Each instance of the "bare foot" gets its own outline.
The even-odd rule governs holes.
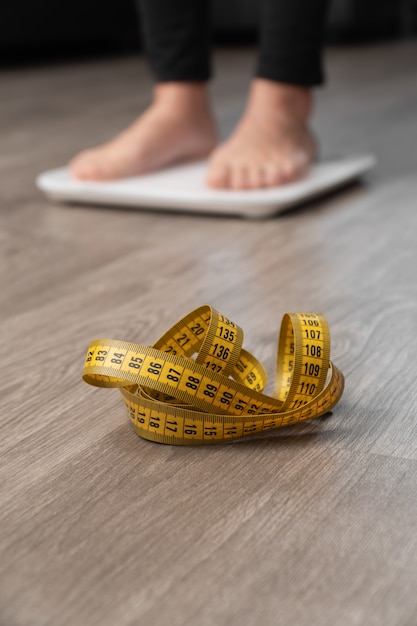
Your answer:
[[[316,155],[316,144],[308,123],[311,112],[312,102],[310,90],[263,79],[254,79],[246,110],[231,137],[212,153],[207,180],[208,185],[215,188],[250,189],[276,186],[296,180],[304,175]]]
[[[75,178],[85,180],[107,180],[137,175],[153,171],[177,162],[188,161],[206,157],[213,149],[217,143],[217,134],[209,106],[206,88],[203,83],[164,83],[156,86],[153,103],[130,127],[112,140],[95,148],[80,152],[70,163],[70,171]]]

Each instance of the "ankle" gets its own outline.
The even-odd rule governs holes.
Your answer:
[[[292,117],[296,116],[303,120],[307,120],[311,115],[313,103],[312,91],[310,88],[282,83],[261,78],[257,78],[252,81],[250,90],[246,112],[249,115],[255,114],[258,115],[273,114],[277,115],[289,113]]]
[[[186,115],[210,111],[210,106],[207,85],[203,82],[168,82],[156,84],[153,91],[153,104],[172,113],[181,113]]]

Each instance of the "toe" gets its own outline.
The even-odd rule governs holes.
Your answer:
[[[292,157],[283,163],[282,169],[283,177],[287,183],[296,181],[304,176],[308,169],[308,159],[307,155],[302,152],[296,152]]]
[[[298,176],[299,169],[294,161],[290,160],[291,161],[284,162],[282,166],[281,173],[282,182],[286,184],[290,183],[296,180]]]
[[[229,187],[229,170],[228,166],[224,163],[213,163],[210,167],[206,180],[207,183],[210,187],[222,189]]]
[[[73,177],[77,179],[82,179],[85,175],[89,173],[89,161],[82,156],[84,155],[78,155],[70,161],[69,166],[70,172]]]
[[[280,163],[269,163],[264,170],[264,183],[266,187],[273,187],[281,185],[283,182],[282,167]]]
[[[75,178],[81,180],[95,180],[103,178],[105,174],[105,172],[99,161],[95,158],[93,153],[85,152],[75,157],[69,164],[71,174]]]
[[[269,164],[265,167],[264,175],[265,185],[268,187],[280,186],[294,182],[303,177],[308,168],[308,161],[305,155],[300,154],[290,155],[292,156]]]
[[[254,165],[249,169],[248,174],[248,188],[253,189],[263,188],[266,184],[265,173],[264,168],[258,165]]]
[[[236,165],[231,169],[230,182],[230,188],[236,190],[241,190],[249,188],[249,175],[248,168],[243,165]]]

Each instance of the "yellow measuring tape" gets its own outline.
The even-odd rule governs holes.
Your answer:
[[[324,415],[336,405],[343,393],[344,383],[343,374],[330,362],[330,335],[327,321],[323,315],[314,313],[286,313],[283,318],[279,338],[274,390],[272,397],[262,393],[267,381],[267,374],[261,363],[242,347],[244,333],[240,327],[208,305],[204,305],[186,315],[169,330],[152,347],[116,340],[100,339],[92,341],[88,349],[82,378],[89,384],[101,387],[118,387],[136,432],[140,436],[156,442],[180,445],[213,444],[234,440]]]

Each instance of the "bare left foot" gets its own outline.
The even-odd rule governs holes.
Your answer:
[[[155,86],[153,102],[147,110],[126,130],[106,144],[79,153],[70,163],[70,169],[74,178],[81,180],[108,180],[139,175],[155,171],[175,163],[191,161],[207,157],[217,143],[217,135],[214,121],[211,112],[205,83],[183,83],[162,83]]]
[[[246,111],[230,138],[213,152],[210,159],[207,181],[208,185],[215,188],[234,189],[252,189],[282,185],[300,178],[306,173],[316,154],[316,143],[309,126],[312,104],[312,97],[309,89],[287,85],[263,79],[254,79]]]

